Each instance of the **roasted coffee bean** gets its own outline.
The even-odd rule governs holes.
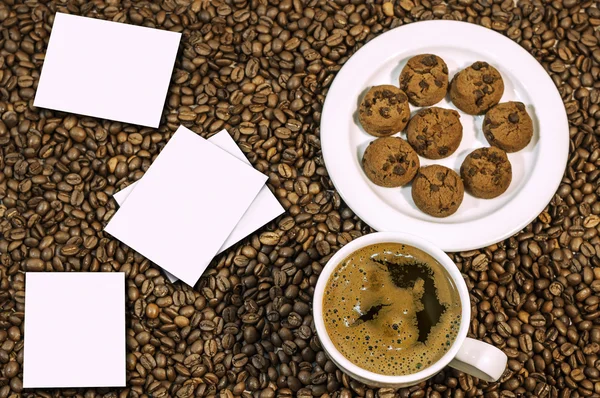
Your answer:
[[[146,315],[148,318],[153,319],[157,318],[159,315],[159,309],[157,305],[153,303],[151,303],[146,306]]]

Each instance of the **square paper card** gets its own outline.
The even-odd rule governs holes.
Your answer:
[[[174,64],[181,34],[167,31],[60,13],[56,13],[38,87],[35,95],[34,106],[158,128]]]
[[[259,193],[220,249],[217,255],[249,235],[284,212],[283,208],[267,186],[263,186]],[[250,163],[226,130],[223,130],[207,139],[208,141],[241,160],[250,165]],[[138,183],[137,181],[113,195],[120,207],[122,205]],[[176,277],[169,273],[165,272],[171,282],[177,281]]]
[[[31,388],[122,387],[126,385],[125,273],[51,272],[35,273],[27,271],[25,283],[24,370],[23,388]]]
[[[195,284],[266,182],[266,176],[181,125],[167,144],[106,227],[106,231],[162,268],[191,286]]]

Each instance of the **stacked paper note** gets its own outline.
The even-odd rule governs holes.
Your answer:
[[[209,140],[205,140],[185,127],[180,127],[159,155],[141,180],[115,195],[121,207],[110,221],[105,230],[167,271],[171,280],[178,278],[192,286],[196,283],[214,256],[232,245],[283,212],[282,208],[265,184],[267,177],[251,167],[227,131],[222,131]]]
[[[284,212],[284,210],[275,197],[267,187],[263,186],[233,230],[222,245],[217,254],[222,252]],[[208,141],[247,164],[251,165],[242,152],[226,130],[222,131],[209,138]],[[122,206],[138,183],[137,182],[116,193],[114,197],[118,204]],[[171,282],[178,281],[177,277],[165,270],[165,273]]]

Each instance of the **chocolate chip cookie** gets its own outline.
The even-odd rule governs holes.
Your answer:
[[[455,106],[461,110],[471,115],[482,114],[495,105],[499,103],[504,91],[504,85],[503,80],[499,72],[492,66],[485,62],[475,62],[474,64],[459,72],[455,75],[450,84],[450,97]]]
[[[404,140],[398,137],[383,137],[372,141],[366,149],[362,160],[363,168],[368,178],[374,183],[380,186],[387,187],[398,187],[406,184],[413,179],[420,165],[418,156],[412,147]]]
[[[448,69],[446,63],[438,56],[431,54],[421,54],[411,58],[401,72],[399,80],[401,89],[407,94],[410,103],[416,106],[430,106],[436,104],[444,98],[447,92],[448,86]]]
[[[463,201],[464,193],[464,186],[458,174],[454,171],[446,167],[439,165],[433,165],[420,168],[412,185],[412,197],[414,202],[419,209],[427,214],[436,217],[446,217],[455,213]]]
[[[366,94],[358,107],[359,121],[367,133],[377,137],[388,136],[399,132],[405,128],[410,117],[410,112],[407,95],[397,87],[390,85],[373,86]]]
[[[487,112],[482,127],[483,132],[487,140],[490,144],[499,148],[507,152],[516,152],[526,147],[532,139],[533,133],[533,123],[531,118],[528,114],[525,105],[520,102],[507,102],[496,105]]]
[[[512,168],[505,152],[499,148],[493,147],[476,149],[468,155],[461,166],[460,172],[466,190],[475,197],[487,199],[495,198],[505,192],[511,183],[512,177]]]
[[[458,111],[436,107],[431,107],[423,109],[413,116],[409,122],[407,129],[407,135],[408,141],[418,154],[430,159],[440,159],[449,156],[456,151],[459,146],[462,139],[462,126],[459,119],[460,117]]]

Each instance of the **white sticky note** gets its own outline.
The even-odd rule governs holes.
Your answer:
[[[267,186],[263,186],[254,200],[248,209],[217,253],[218,254],[224,251],[252,233],[284,212],[283,208]],[[226,130],[223,130],[207,139],[208,141],[241,160],[250,165],[250,163]],[[135,181],[134,183],[112,195],[121,207],[137,184]],[[172,283],[178,280],[175,276],[166,271],[164,272]]]
[[[23,375],[23,388],[125,387],[126,381],[125,273],[75,272],[27,272],[25,282],[25,309]]]
[[[195,284],[266,182],[266,176],[181,125],[148,170],[107,225],[104,230],[159,266],[191,286]]]
[[[33,106],[158,128],[181,36],[179,33],[60,13],[56,13]]]

